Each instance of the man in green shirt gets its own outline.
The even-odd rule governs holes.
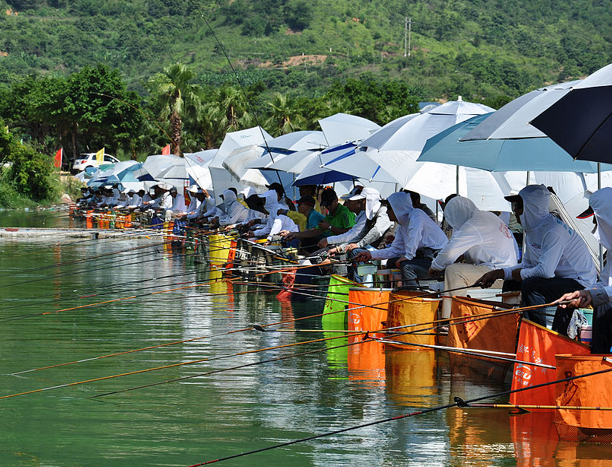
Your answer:
[[[316,227],[300,232],[292,232],[287,235],[287,239],[297,238],[302,240],[317,237],[335,235],[339,235],[351,229],[355,223],[355,215],[345,206],[339,203],[336,192],[330,188],[326,188],[321,195],[321,207],[327,209],[328,213],[326,217],[318,223]]]

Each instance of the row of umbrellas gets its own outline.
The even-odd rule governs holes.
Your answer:
[[[598,164],[610,160],[609,142],[612,131],[610,117],[612,106],[612,65],[608,65],[585,79],[541,88],[521,96],[497,111],[486,106],[457,99],[419,113],[403,116],[382,127],[364,118],[340,113],[320,120],[321,131],[300,131],[274,138],[260,127],[228,133],[219,149],[186,154],[184,158],[164,155],[149,156],[144,163],[123,162],[107,170],[98,172],[89,183],[93,185],[120,181],[125,186],[162,181],[179,187],[194,181],[202,187],[219,193],[231,186],[239,188],[250,186],[263,189],[271,182],[280,182],[288,189],[299,185],[340,183],[348,187],[355,182],[376,187],[385,195],[404,187],[434,199],[441,199],[452,193],[468,196],[482,209],[509,210],[503,196],[529,183],[545,180],[572,193],[592,189],[593,179],[589,174],[608,173],[612,166]]]

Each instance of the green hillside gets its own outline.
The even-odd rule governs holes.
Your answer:
[[[359,76],[367,72],[382,80],[402,80],[423,100],[463,96],[466,100],[500,102],[543,84],[583,76],[612,61],[612,10],[608,1],[498,0],[411,1],[407,0],[257,0],[133,0],[0,0],[0,85],[8,86],[23,77],[35,73],[68,75],[86,66],[100,63],[119,70],[130,89],[145,93],[143,83],[164,67],[177,62],[188,64],[195,72],[200,85],[219,84],[234,79],[228,58],[245,85],[262,82],[267,90],[317,96],[329,88],[334,79]],[[405,57],[406,17],[411,19],[409,56]]]

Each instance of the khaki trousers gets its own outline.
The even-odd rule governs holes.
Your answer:
[[[477,265],[465,263],[455,263],[445,268],[444,286],[444,290],[450,290],[471,285],[486,273],[493,269],[484,265]],[[478,290],[481,288],[473,288],[471,289],[465,289],[444,293],[441,318],[446,319],[450,318],[452,302],[451,296],[465,296],[469,295],[470,290]],[[495,282],[492,287],[501,289],[503,282],[501,279]]]

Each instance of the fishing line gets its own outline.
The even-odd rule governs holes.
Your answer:
[[[231,69],[244,97],[248,104],[252,112],[254,118],[271,160],[274,162],[274,159],[263,129],[259,122],[257,114],[251,100],[248,95],[240,79],[238,74],[230,60],[225,48],[213,29],[199,7],[195,2],[191,1],[195,11],[199,12],[200,16],[204,21],[218,45],[227,61]],[[279,172],[275,171],[281,187],[283,183]]]
[[[176,363],[162,366],[118,374],[106,376],[48,387],[2,396],[0,396],[0,400],[52,390],[95,382],[154,371],[211,361],[278,349],[327,341],[342,338],[345,336],[335,336],[333,337],[325,338],[270,347],[262,349],[258,349],[240,352],[233,354],[206,358],[185,362]],[[136,387],[129,388],[97,395],[89,398],[97,398],[144,388],[193,378],[206,375],[243,368],[256,365],[278,361],[328,350],[336,348],[341,348],[366,342],[367,340],[346,344],[340,345],[336,347],[327,347],[305,352],[237,366],[233,367],[215,370],[201,374],[193,375]]]
[[[470,407],[469,404],[488,399],[495,398],[515,393],[564,382],[605,373],[612,371],[612,369],[607,369],[581,375],[574,376],[528,387],[511,390],[471,399],[465,401],[458,397],[454,398],[455,403],[430,408],[401,415],[378,420],[363,424],[332,431],[266,447],[199,463],[192,465],[188,467],[197,467],[209,464],[220,462],[287,446],[308,441],[376,425],[384,423],[403,419],[418,415],[425,414],[454,407]]]
[[[61,267],[65,265],[70,265],[85,262],[102,258],[114,255],[119,254],[130,252],[137,250],[149,248],[154,248],[168,243],[170,242],[165,241],[163,242],[158,242],[151,245],[145,245],[117,251],[110,252],[76,260],[72,260],[59,263],[52,264],[40,267],[32,268],[27,268],[18,270],[17,272],[33,272],[57,267]],[[16,272],[12,272],[9,274],[0,275],[0,278],[7,276],[13,276]]]

